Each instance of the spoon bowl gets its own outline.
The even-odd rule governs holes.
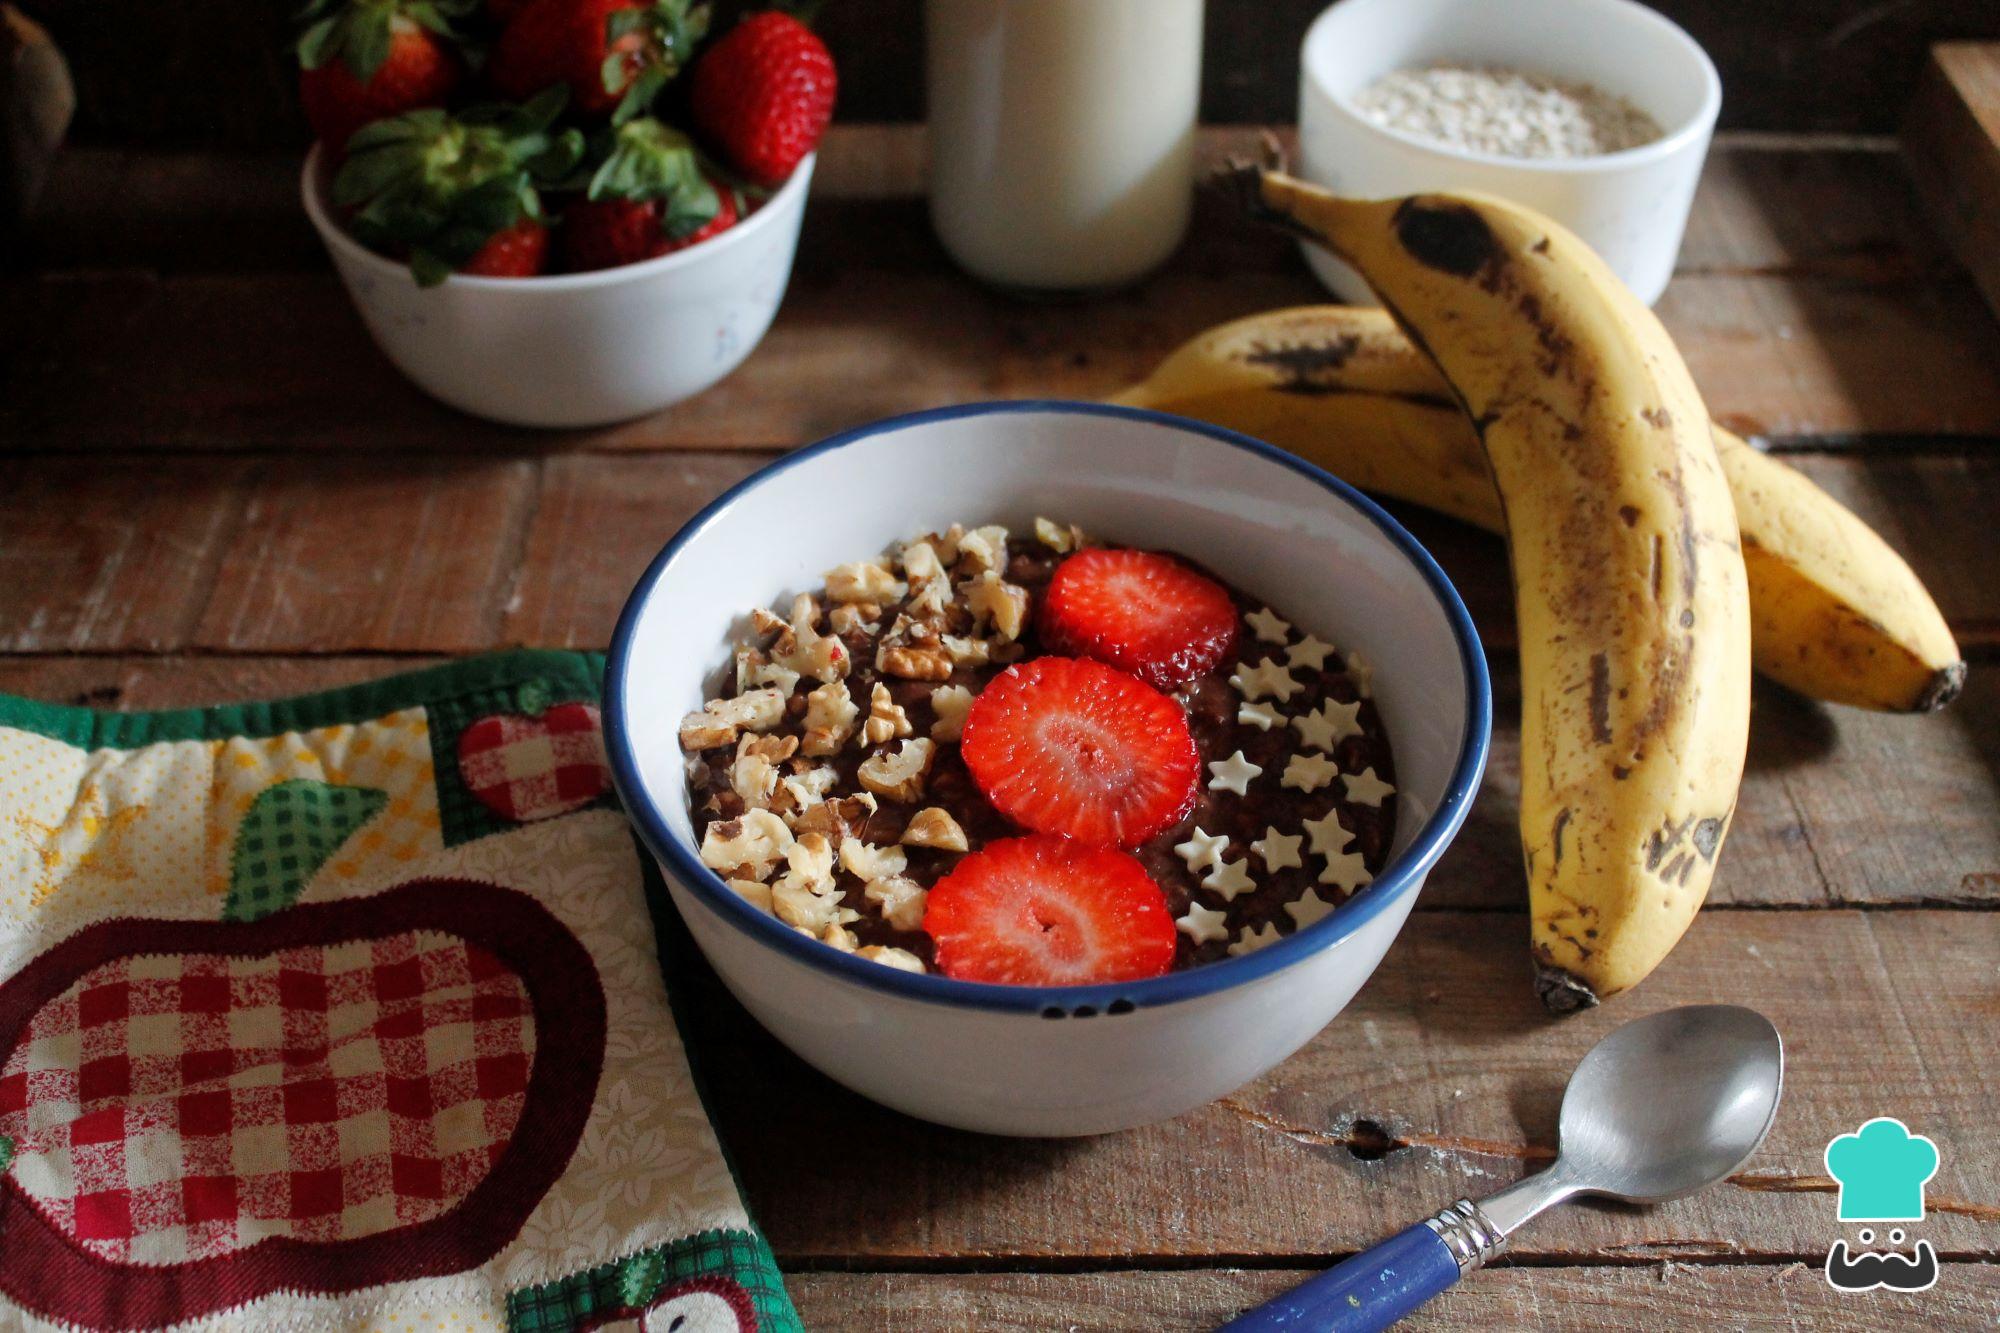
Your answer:
[[[1560,1119],[1560,1159],[1576,1192],[1603,1195],[1635,1203],[1656,1203],[1693,1193],[1734,1173],[1754,1154],[1774,1122],[1782,1089],[1783,1050],[1780,1036],[1769,1020],[1752,1010],[1727,1004],[1670,1009],[1623,1025],[1594,1046],[1574,1071],[1563,1100]]]

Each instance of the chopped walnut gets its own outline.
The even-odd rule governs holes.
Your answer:
[[[874,562],[855,562],[838,566],[826,575],[826,593],[831,600],[841,603],[881,602],[899,600],[907,591],[907,586],[896,579],[890,570]]]
[[[793,821],[794,833],[821,832],[830,838],[844,839],[856,836],[878,808],[876,799],[871,793],[861,792],[851,796],[828,799],[811,807]]]
[[[933,547],[939,560],[946,566],[956,563],[960,555],[960,543],[967,532],[962,524],[954,523],[941,532],[929,534],[924,540]]]
[[[955,742],[961,738],[964,722],[975,697],[965,686],[939,686],[931,692],[930,701],[935,717],[929,733],[933,739],[945,742]]]
[[[752,809],[736,819],[712,823],[705,829],[700,855],[704,864],[731,877],[764,880],[778,860],[785,858],[795,844],[792,832],[779,817],[766,810]]]
[[[926,847],[955,852],[967,852],[968,840],[963,829],[950,813],[940,807],[929,807],[915,813],[904,830],[900,841],[906,845]]]
[[[797,817],[806,811],[822,803],[826,794],[838,780],[837,771],[831,767],[819,766],[780,779],[771,807],[793,824],[794,832],[798,832]]]
[[[953,600],[951,586],[948,578],[940,574],[925,581],[917,594],[907,605],[905,615],[934,628],[941,628],[947,623]]]
[[[854,731],[859,712],[843,682],[830,682],[816,688],[806,696],[805,732],[800,748],[803,755],[824,756],[837,753]]]
[[[993,646],[983,639],[946,635],[940,640],[949,663],[959,666],[977,667],[989,664],[993,659]]]
[[[742,736],[738,748],[739,757],[748,754],[754,754],[764,758],[775,765],[790,759],[797,750],[798,738],[790,735],[753,735]]]
[[[735,668],[737,687],[739,694],[760,686],[770,686],[776,688],[782,696],[789,698],[800,679],[799,672],[769,661],[762,650],[750,645],[738,647],[735,656]]]
[[[680,725],[680,740],[684,750],[693,751],[715,748],[735,742],[741,731],[764,732],[782,721],[785,710],[785,696],[775,689],[750,690],[731,699],[710,700],[701,709],[686,716]]]
[[[829,614],[829,624],[835,634],[844,635],[856,632],[872,635],[879,629],[879,619],[883,609],[879,604],[871,602],[859,602],[835,606]]]
[[[910,879],[897,875],[869,881],[864,888],[864,897],[891,926],[899,930],[913,931],[921,928],[927,901],[928,891]]]
[[[842,844],[840,850],[840,865],[864,882],[900,875],[907,869],[907,855],[899,846],[876,847],[856,837],[849,837]]]
[[[1029,605],[1029,593],[1023,588],[1003,581],[997,572],[989,571],[969,584],[968,604],[976,618],[976,623],[988,623],[1009,641],[1018,640],[1022,632]]]
[[[909,739],[902,742],[897,752],[880,751],[863,761],[856,773],[864,788],[882,798],[906,803],[919,799],[923,794],[929,770],[935,756],[935,744],[927,739]]]
[[[748,808],[768,807],[776,790],[779,777],[779,769],[767,758],[740,745],[738,753],[730,768],[730,787]],[[746,742],[753,738],[745,737]]]
[[[857,950],[857,956],[888,967],[919,974],[926,972],[925,966],[918,956],[908,951],[892,946],[870,945]]]
[[[944,572],[936,550],[929,542],[921,540],[907,544],[900,553],[904,576],[913,586],[939,576]]]
[[[1045,546],[1059,554],[1066,554],[1083,548],[1087,542],[1082,530],[1074,525],[1061,525],[1039,515],[1034,521],[1034,532],[1037,539]]]
[[[954,662],[943,645],[949,639],[941,640],[936,629],[902,614],[881,641],[877,656],[877,668],[886,674],[905,679],[942,681],[950,678]]]
[[[809,833],[800,837],[785,854],[789,870],[772,885],[773,908],[776,915],[789,924],[819,931],[835,921],[840,904],[840,893],[833,873],[834,853],[828,839],[820,833]]]
[[[958,544],[959,561],[969,566],[969,572],[999,571],[1005,568],[1007,560],[1007,531],[1003,526],[991,525],[976,529],[963,535]]]
[[[802,595],[794,599],[789,621],[780,628],[769,650],[773,660],[788,669],[824,682],[832,682],[845,675],[851,665],[847,651],[836,635],[821,635],[817,629],[818,607],[812,596]],[[767,616],[757,620],[760,630],[772,617]]]
[[[732,878],[727,881],[728,887],[755,907],[768,914],[773,912],[771,888],[759,881],[748,879]]]
[[[895,703],[886,685],[878,681],[872,686],[869,716],[861,729],[860,742],[869,745],[885,744],[889,740],[913,734],[905,709]]]
[[[846,953],[853,953],[857,951],[858,941],[851,931],[847,930],[843,924],[837,922],[827,925],[819,937],[820,942]]]

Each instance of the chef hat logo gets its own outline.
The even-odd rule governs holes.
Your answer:
[[[1828,1144],[1824,1157],[1827,1170],[1839,1185],[1838,1219],[1842,1221],[1920,1221],[1924,1215],[1924,1185],[1936,1174],[1940,1159],[1936,1145],[1929,1137],[1912,1134],[1900,1120],[1881,1116],[1864,1123],[1857,1132],[1840,1135]]]

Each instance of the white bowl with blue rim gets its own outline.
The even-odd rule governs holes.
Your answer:
[[[1260,441],[1175,416],[1093,404],[1049,401],[975,404],[886,419],[787,455],[722,496],[682,527],[637,583],[614,635],[606,682],[606,738],[617,788],[695,940],[730,990],[761,1023],[806,1061],[864,1096],[921,1118],[977,1131],[1037,1136],[1093,1134],[1168,1118],[1236,1089],[1288,1057],[1337,1015],[1376,968],[1411,909],[1427,874],[1464,820],[1485,764],[1492,704],[1483,654],[1464,606],[1437,564],[1400,525],[1349,485]],[[1176,551],[1208,567],[1316,635],[1366,656],[1396,765],[1400,810],[1390,861],[1374,883],[1322,920],[1254,953],[1157,978],[1109,985],[1019,988],[905,973],[826,947],[749,905],[700,862],[677,726],[711,694],[752,609],[820,588],[826,570],[953,521],[1025,528],[1036,514],[1079,524],[1096,540]]]

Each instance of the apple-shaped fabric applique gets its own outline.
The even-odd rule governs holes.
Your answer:
[[[529,896],[490,885],[428,879],[365,898],[295,907],[251,923],[115,919],[74,934],[0,986],[0,1135],[12,1141],[12,1161],[0,1186],[0,1292],[47,1318],[94,1327],[176,1323],[284,1289],[326,1293],[459,1271],[482,1263],[510,1239],[568,1163],[591,1107],[603,1061],[606,1001],[591,957],[574,935]]]
[[[642,1306],[600,1312],[578,1328],[580,1333],[756,1333],[757,1323],[749,1293],[741,1284],[725,1276],[712,1274],[665,1284]]]
[[[471,724],[460,735],[456,754],[461,778],[475,797],[498,817],[514,822],[542,821],[580,808],[609,790],[610,776],[602,748],[600,709],[590,703],[557,704],[534,716],[511,714],[487,716]]]

